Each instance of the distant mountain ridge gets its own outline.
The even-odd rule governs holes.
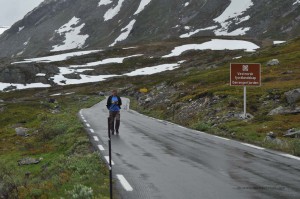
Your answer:
[[[103,48],[111,46],[134,44],[142,42],[158,41],[173,38],[186,38],[196,36],[219,36],[223,35],[238,36],[243,35],[247,37],[262,40],[266,39],[275,40],[287,40],[299,35],[300,27],[300,4],[299,0],[216,0],[138,0],[58,0],[46,0],[0,36],[0,57],[32,56],[43,55],[49,52],[76,49],[88,49]]]

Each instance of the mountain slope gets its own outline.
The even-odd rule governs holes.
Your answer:
[[[103,48],[116,45],[165,40],[169,38],[183,38],[193,36],[236,35],[243,35],[261,40],[265,39],[286,40],[297,36],[300,28],[299,22],[300,18],[300,3],[294,0],[281,1],[277,0],[247,0],[242,2],[238,0],[200,0],[196,1],[188,0],[143,0],[139,1],[133,0],[90,0],[86,1],[76,0],[67,0],[63,1],[53,0],[47,0],[14,25],[0,37],[0,57],[44,55],[52,51],[66,50],[78,48]]]

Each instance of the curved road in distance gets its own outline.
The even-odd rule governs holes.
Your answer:
[[[211,135],[179,126],[168,122],[147,117],[129,109],[129,99],[123,98],[121,118],[120,136],[112,135],[112,149],[113,175],[116,182],[115,186],[119,191],[121,199],[249,199],[300,199],[300,158],[286,154]],[[89,133],[92,142],[101,152],[104,157],[108,158],[108,146],[107,123],[108,110],[106,108],[106,100],[90,108],[81,110],[80,115]]]

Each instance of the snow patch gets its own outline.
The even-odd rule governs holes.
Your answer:
[[[124,40],[128,38],[126,37],[128,37],[130,33],[133,28],[134,25],[136,21],[135,19],[131,21],[126,27],[121,29],[121,33],[122,32],[119,36],[110,46],[111,47],[115,45],[116,45],[116,43]]]
[[[25,27],[26,26],[22,26],[21,28],[20,26],[18,32],[22,31]]]
[[[300,4],[300,0],[296,0],[293,4],[293,5]]]
[[[184,7],[186,7],[191,3],[188,2],[187,1],[184,5]]]
[[[36,74],[36,77],[45,77],[47,75],[44,73],[40,73]]]
[[[104,21],[107,21],[113,18],[120,12],[122,5],[125,0],[119,0],[117,5],[114,7],[109,9],[104,15]]]
[[[285,43],[287,41],[273,41],[274,46],[275,45]],[[300,0],[299,0],[299,1],[300,1]]]
[[[67,53],[56,55],[44,57],[34,58],[29,59],[25,59],[25,61],[15,62],[11,63],[11,64],[28,63],[37,62],[48,63],[52,62],[63,61],[69,59],[73,57],[80,56],[93,53],[99,52],[101,50],[93,50],[89,51],[79,51],[75,52]]]
[[[30,36],[27,41],[22,44],[25,46],[27,46],[28,45],[31,38]]]
[[[228,29],[230,25],[234,23],[237,24],[250,19],[250,16],[242,17],[244,18],[239,18],[242,14],[252,6],[254,5],[252,1],[253,0],[242,0],[244,1],[238,0],[231,0],[230,4],[220,16],[214,19],[214,21],[220,24],[221,28],[215,31],[216,36],[225,35],[231,35],[229,36],[238,35],[244,35],[251,28],[240,28],[234,31],[228,33]]]
[[[234,57],[233,60],[240,59],[243,57],[241,56],[237,56],[239,57]]]
[[[98,7],[104,5],[108,5],[112,3],[112,1],[110,0],[100,0],[99,4],[98,2]]]
[[[196,34],[201,31],[210,30],[212,30],[218,27],[216,26],[212,26],[210,27],[204,28],[202,29],[198,29],[194,31],[181,35],[180,38],[186,38],[191,37],[191,36]]]
[[[39,83],[23,84],[16,84],[4,83],[0,82],[0,91],[2,91],[6,88],[11,86],[15,86],[17,88],[12,90],[16,90],[27,89],[32,88],[47,88],[52,86],[48,84]]]
[[[87,83],[92,82],[96,82],[103,81],[108,78],[118,76],[116,75],[107,75],[93,76],[80,74],[80,78],[82,79],[69,79],[65,77],[64,76],[64,75],[78,72],[80,72],[75,69],[71,69],[66,67],[59,67],[60,73],[61,74],[56,75],[53,77],[53,81],[59,85],[69,85]],[[87,70],[91,70],[89,69],[84,69]],[[80,71],[83,72],[83,70]]]
[[[252,52],[259,48],[260,47],[255,44],[247,41],[239,40],[229,40],[215,39],[211,39],[213,40],[200,44],[190,44],[179,46],[174,48],[170,54],[168,55],[163,56],[163,58],[178,56],[182,54],[184,52],[190,50],[242,50],[242,49],[248,52]]]
[[[245,27],[247,28],[239,28],[231,32],[225,32],[222,30],[216,30],[215,33],[217,35],[221,35],[232,36],[243,35],[247,34],[245,33],[250,30],[250,27]]]
[[[137,15],[142,12],[145,8],[151,1],[152,0],[141,0],[141,2],[137,10],[134,14],[135,15]]]
[[[85,23],[82,23],[79,27],[78,24],[80,21],[80,19],[75,17],[73,17],[70,21],[61,27],[60,28],[59,30],[56,30],[56,33],[60,34],[65,36],[65,40],[62,45],[55,45],[51,51],[52,52],[56,51],[60,51],[72,49],[77,48],[82,48],[85,43],[86,39],[90,36],[88,35],[80,35],[81,30],[85,25]]]
[[[136,55],[129,56],[125,57],[112,58],[108,58],[100,61],[88,63],[83,65],[72,65],[69,67],[73,68],[76,68],[89,67],[101,65],[108,64],[119,63],[123,63],[124,60],[129,58],[134,57],[142,56],[144,54],[138,54]]]
[[[180,65],[177,63],[173,63],[175,64],[164,64],[150,67],[146,67],[144,68],[138,69],[129,73],[123,74],[126,76],[134,76],[145,75],[149,75],[153,74],[158,73],[169,70],[173,70],[179,67]]]

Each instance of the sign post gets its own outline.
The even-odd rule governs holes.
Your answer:
[[[245,120],[247,115],[246,112],[246,102],[247,98],[246,93],[246,87],[249,86],[261,86],[261,65],[257,63],[231,63],[230,68],[230,86],[243,86],[244,88],[244,118]]]
[[[109,117],[108,118],[108,136],[109,140],[108,138],[109,148],[109,170],[110,178],[109,176],[110,180],[110,199],[113,199],[113,191],[112,176],[112,161],[111,146],[111,131],[110,133],[111,128],[110,130],[111,124],[111,119],[114,119]]]

